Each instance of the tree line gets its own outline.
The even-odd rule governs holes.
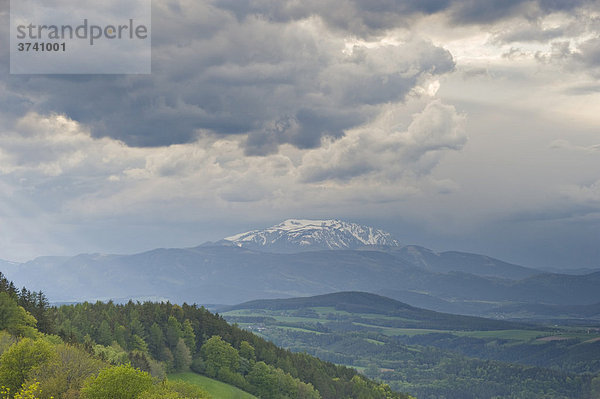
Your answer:
[[[97,302],[50,307],[43,293],[17,289],[0,273],[0,373],[0,383],[3,387],[2,398],[92,398],[108,397],[139,398],[202,398],[210,396],[195,387],[167,380],[168,373],[189,369],[237,386],[264,399],[321,398],[404,399],[410,396],[392,391],[389,386],[377,383],[358,374],[356,370],[322,361],[306,354],[288,352],[249,332],[227,323],[222,317],[196,305],[146,302],[121,304]],[[106,390],[132,387],[126,396],[110,396]],[[18,364],[12,360],[28,356],[30,361]],[[69,377],[74,369],[79,370],[76,377]],[[59,383],[66,379],[70,384]]]

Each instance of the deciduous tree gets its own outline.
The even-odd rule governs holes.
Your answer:
[[[152,377],[147,373],[134,368],[128,365],[120,365],[107,368],[101,371],[98,376],[87,378],[81,391],[83,399],[136,399],[142,397],[141,394],[151,388],[152,384]]]
[[[0,357],[0,385],[10,388],[10,392],[17,392],[29,376],[33,369],[40,367],[45,363],[50,361],[55,358],[56,354],[52,345],[46,341],[41,339],[34,340],[29,338],[25,338],[13,345]]]
[[[239,363],[239,356],[237,350],[219,336],[214,335],[200,348],[205,362],[206,374],[211,377],[216,377],[218,374],[220,369],[225,368],[232,372],[237,371]]]

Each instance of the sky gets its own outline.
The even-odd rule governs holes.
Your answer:
[[[600,2],[580,0],[397,0],[157,0],[152,3],[152,73],[148,75],[9,75],[9,0],[0,0],[0,258],[20,262],[42,255],[73,255],[84,252],[133,253],[158,247],[188,247],[255,228],[267,227],[289,218],[334,218],[366,224],[389,231],[403,243],[421,245],[437,250],[458,250],[482,253],[527,266],[564,268],[600,267]]]

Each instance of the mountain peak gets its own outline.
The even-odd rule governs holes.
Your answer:
[[[382,246],[395,247],[400,246],[399,242],[387,232],[371,227],[334,219],[322,220],[296,219],[288,219],[274,226],[261,230],[255,230],[237,234],[224,239],[241,247],[278,252],[293,252],[310,250],[354,249],[366,246]]]

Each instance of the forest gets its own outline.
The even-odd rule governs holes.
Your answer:
[[[544,325],[452,315],[418,309],[382,296],[361,292],[343,292],[311,297],[254,301],[220,309],[221,315],[229,321],[249,330],[255,331],[280,346],[296,352],[305,352],[325,360],[359,369],[363,375],[387,383],[395,390],[411,393],[420,399],[495,399],[499,398],[594,399],[600,397],[600,331],[592,326]]]
[[[49,398],[170,398],[210,398],[209,393],[190,383],[168,379],[171,373],[189,370],[232,385],[263,399],[321,398],[408,399],[410,395],[393,392],[388,385],[378,383],[361,375],[354,369],[323,361],[304,353],[293,353],[225,321],[222,317],[196,305],[144,302],[117,304],[111,302],[81,303],[51,308],[43,292],[32,292],[24,288],[19,290],[0,273],[0,380],[2,399]]]

